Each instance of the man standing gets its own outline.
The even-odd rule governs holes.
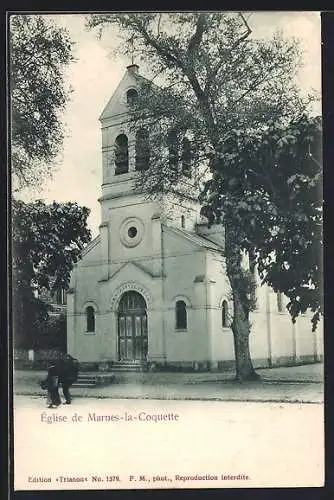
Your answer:
[[[61,403],[58,388],[59,382],[59,378],[57,369],[54,363],[48,369],[47,377],[45,381],[47,390],[47,400],[48,408],[58,407]]]
[[[79,365],[78,360],[74,358],[69,354],[65,354],[60,364],[59,377],[59,381],[61,385],[66,404],[71,404],[71,396],[69,390],[70,386],[75,383],[78,377]]]

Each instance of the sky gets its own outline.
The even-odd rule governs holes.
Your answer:
[[[119,42],[115,33],[108,29],[99,41],[95,31],[85,30],[85,14],[61,14],[52,16],[53,20],[62,26],[67,28],[75,44],[74,53],[76,60],[66,71],[66,82],[71,85],[73,92],[64,117],[68,132],[65,140],[60,166],[53,176],[53,179],[46,182],[37,193],[26,192],[23,197],[27,199],[43,198],[48,203],[54,200],[61,202],[74,201],[91,209],[88,223],[93,236],[97,235],[100,222],[100,207],[98,201],[101,191],[102,169],[101,136],[99,117],[122,77],[130,61],[110,54]],[[321,85],[321,37],[320,16],[318,12],[271,12],[250,12],[249,22],[255,37],[270,37],[277,29],[282,30],[284,35],[300,38],[304,54],[304,66],[299,75],[300,86],[306,91],[313,89],[320,91]]]

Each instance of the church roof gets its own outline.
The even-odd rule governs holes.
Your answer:
[[[85,255],[93,249],[96,245],[100,243],[101,238],[100,234],[98,235],[86,245],[80,253],[81,257]]]
[[[222,248],[222,247],[211,241],[203,236],[201,236],[195,233],[187,231],[184,229],[168,226],[164,226],[164,227],[182,237],[184,237],[195,244],[209,250],[217,251],[221,253],[223,249]]]
[[[126,71],[113,94],[106,105],[99,118],[100,122],[106,119],[120,114],[127,113],[128,109],[126,104],[122,99],[123,93],[127,88],[136,87],[142,82],[146,82],[150,83],[150,80],[137,73],[139,67],[135,64],[131,64],[133,65],[128,66]],[[153,84],[155,88],[157,86]]]

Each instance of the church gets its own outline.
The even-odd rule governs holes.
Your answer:
[[[101,208],[101,222],[98,235],[82,252],[81,258],[74,267],[67,296],[67,348],[69,353],[79,359],[81,364],[100,369],[137,369],[210,370],[222,371],[234,366],[234,350],[233,335],[230,325],[233,312],[231,294],[223,257],[224,237],[221,225],[207,228],[207,222],[200,215],[199,201],[185,190],[182,196],[164,195],[153,199],[135,189],[135,178],[149,160],[149,131],[143,128],[135,131],[129,125],[129,107],[137,95],[140,78],[138,65],[131,63],[100,117],[102,136],[102,191],[99,200]],[[286,309],[287,298],[265,286],[257,286],[257,309],[251,313],[250,349],[254,367],[278,366],[320,361],[323,355],[321,325],[313,333],[309,314],[303,315],[293,325]]]

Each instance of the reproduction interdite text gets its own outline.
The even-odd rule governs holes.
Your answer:
[[[181,475],[175,474],[173,477],[169,475],[155,475],[151,476],[145,475],[130,475],[123,478],[119,475],[103,475],[91,474],[93,475],[77,476],[66,476],[60,475],[54,478],[50,476],[45,477],[39,476],[28,476],[28,483],[51,483],[55,482],[59,484],[64,483],[120,483],[124,481],[134,483],[138,482],[143,483],[156,483],[181,482],[183,483],[195,481],[225,481],[250,480],[249,476],[245,474],[210,474]]]

